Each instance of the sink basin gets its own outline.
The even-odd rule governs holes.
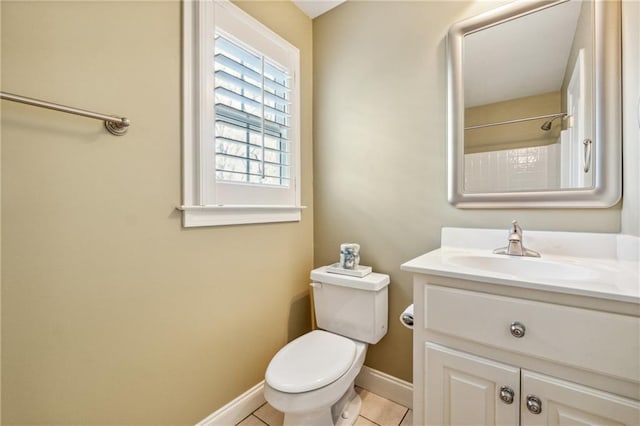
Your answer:
[[[602,271],[587,266],[550,261],[539,258],[514,256],[504,256],[497,255],[493,256],[475,255],[472,254],[468,255],[461,254],[449,257],[447,262],[462,267],[476,269],[492,273],[523,277],[534,280],[572,280],[570,281],[596,280],[602,278]]]
[[[404,271],[449,279],[470,280],[481,283],[576,295],[634,303],[640,307],[640,238],[618,234],[581,233],[542,231],[526,231],[526,246],[540,253],[542,258],[503,255],[493,253],[493,249],[504,246],[506,239],[504,229],[442,228],[441,247],[410,260],[400,267]]]

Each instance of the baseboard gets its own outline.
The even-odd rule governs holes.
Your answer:
[[[264,394],[264,380],[256,385],[195,425],[197,426],[231,426],[235,425],[248,416],[265,403]]]
[[[412,408],[413,400],[413,385],[410,383],[364,365],[355,380],[356,385],[371,392],[409,408]],[[264,380],[195,425],[198,426],[234,426],[265,403],[264,394]]]
[[[382,397],[390,400],[409,408],[413,408],[413,385],[410,383],[364,365],[355,380],[356,385]]]

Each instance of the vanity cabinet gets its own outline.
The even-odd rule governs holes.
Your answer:
[[[519,420],[519,405],[517,398],[520,387],[520,370],[514,367],[427,342],[425,348],[426,380],[425,393],[427,424],[434,425],[517,425]],[[507,403],[500,403],[501,391]]]
[[[634,314],[598,310],[597,304],[579,303],[571,307],[571,298],[560,298],[563,303],[556,303],[557,295],[523,289],[502,289],[488,284],[417,274],[414,279],[415,322],[414,327],[414,424],[419,425],[640,425],[640,318]]]
[[[426,380],[425,394],[426,408],[426,425],[559,425],[570,424],[591,425],[636,425],[640,423],[638,402],[559,379],[521,369],[427,342],[425,346]]]
[[[524,426],[543,425],[640,425],[640,407],[639,402],[620,397],[616,395],[537,373],[521,370],[521,424]]]

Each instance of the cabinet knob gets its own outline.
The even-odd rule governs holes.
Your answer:
[[[512,404],[514,399],[514,390],[507,386],[501,386],[499,396],[502,401],[507,404]]]
[[[536,414],[536,415],[541,413],[542,409],[542,401],[537,397],[533,395],[528,395],[527,398],[526,402],[527,408],[531,413]]]
[[[523,323],[517,322],[512,322],[510,326],[510,331],[513,336],[517,338],[522,338],[525,334],[526,328]]]

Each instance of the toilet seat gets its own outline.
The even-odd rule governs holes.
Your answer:
[[[293,393],[301,393],[321,388],[333,382],[345,374],[354,362],[356,355],[356,343],[350,339],[321,330],[315,330],[294,340],[281,349],[273,358],[266,371],[265,379],[271,387],[282,392]]]

